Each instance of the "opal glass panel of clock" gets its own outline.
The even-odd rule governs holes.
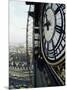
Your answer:
[[[42,22],[41,27],[42,41],[42,49],[44,58],[50,61],[54,61],[53,62],[61,59],[62,60],[63,55],[64,57],[65,50],[64,52],[65,46],[65,5],[63,4],[49,3],[51,4],[47,3],[49,4],[44,4],[42,12],[42,19],[41,17]]]

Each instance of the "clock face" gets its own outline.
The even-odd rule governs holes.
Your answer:
[[[63,4],[45,4],[47,5],[44,4],[42,13],[42,17],[41,32],[41,37],[42,35],[41,44],[42,42],[41,46],[43,55],[46,60],[51,63],[54,63],[63,61],[62,58],[65,59],[63,58],[64,56],[65,51],[64,53],[65,43],[65,5]]]

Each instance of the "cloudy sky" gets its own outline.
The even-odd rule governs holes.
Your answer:
[[[26,32],[27,18],[27,13],[29,8],[30,7],[26,5],[25,2],[24,2],[17,0],[9,0],[9,40],[10,44],[24,44],[26,41]]]

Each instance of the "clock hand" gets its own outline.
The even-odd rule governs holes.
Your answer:
[[[49,30],[49,26],[51,25],[47,18],[47,13],[46,16],[46,24],[45,22],[44,26],[47,26],[47,30]]]
[[[45,23],[44,26],[47,26],[47,30],[49,30],[49,26],[51,25],[49,21]]]
[[[49,21],[45,23],[44,26],[50,26],[51,25]]]

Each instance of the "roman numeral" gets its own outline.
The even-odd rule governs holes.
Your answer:
[[[56,15],[60,10],[61,6],[61,5],[56,8],[58,9],[56,9],[54,14]]]
[[[47,56],[49,53],[48,54],[49,47],[49,43],[47,43]]]
[[[62,5],[59,5],[55,11],[55,15],[60,11],[60,7],[63,11],[65,8],[65,4],[60,4]]]
[[[61,34],[61,33],[65,34],[65,30],[63,30],[61,26],[57,25],[56,24],[55,28],[57,32]]]
[[[54,41],[52,39],[52,43],[54,55],[55,61],[56,59],[56,58],[54,46]]]

